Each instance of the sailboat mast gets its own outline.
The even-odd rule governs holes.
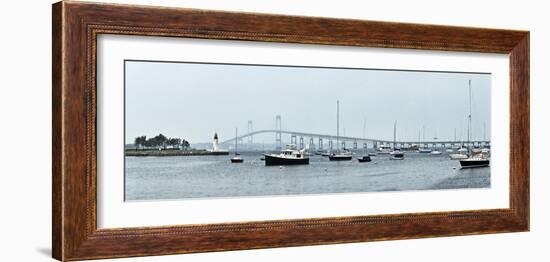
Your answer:
[[[422,142],[425,142],[425,126],[423,126],[422,129]]]
[[[337,148],[339,151],[339,145],[340,147],[339,142],[339,100],[337,100]]]
[[[470,142],[471,124],[471,113],[472,115],[471,108],[471,80],[469,80],[469,90],[468,88],[469,96],[469,106],[468,123],[468,130],[467,139],[468,147],[469,149]]]
[[[456,128],[454,128],[454,141],[458,140],[457,139],[456,132]]]
[[[393,148],[395,151],[396,145],[396,125],[397,121],[394,122],[393,142]]]
[[[366,117],[364,117],[363,130],[363,139],[366,139]],[[366,154],[367,150],[367,142],[365,141],[363,141],[364,145],[364,154]]]
[[[238,140],[237,136],[238,138],[238,128],[236,128],[235,135],[235,155],[237,154],[237,150]]]
[[[483,140],[486,141],[486,124],[484,121],[483,132]]]
[[[363,138],[366,139],[366,117],[364,118],[363,129]]]

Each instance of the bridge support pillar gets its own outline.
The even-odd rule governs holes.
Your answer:
[[[282,131],[282,124],[281,117],[282,116],[278,115],[276,117],[276,123],[275,128],[277,131],[275,137],[276,150],[281,150],[282,148],[282,134],[281,129]]]
[[[320,138],[318,140],[318,148],[319,150],[323,150],[323,140],[324,139]]]
[[[344,145],[346,145],[344,140],[343,142],[342,140],[341,144],[341,148],[344,149],[347,147]]]
[[[304,138],[302,137],[300,137],[300,138],[299,142],[300,140],[299,148],[302,149],[304,148]]]
[[[353,149],[357,149],[358,148],[357,141],[354,141],[353,144]]]
[[[297,145],[297,139],[296,135],[291,135],[291,142],[289,143],[296,145]]]
[[[329,140],[329,149],[332,150],[333,150],[333,141],[331,140]]]

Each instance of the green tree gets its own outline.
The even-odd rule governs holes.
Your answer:
[[[146,136],[139,136],[135,138],[134,143],[137,149],[138,148],[145,146],[145,144],[147,140]]]
[[[175,147],[179,146],[181,143],[181,139],[179,138],[169,138],[166,143],[170,146]]]
[[[164,147],[162,148],[166,149],[166,143],[168,139],[167,138],[167,137],[162,134],[160,134],[156,136],[153,138],[154,147],[155,146],[159,148]]]
[[[183,139],[181,140],[181,144],[184,149],[188,149],[190,146],[190,144],[187,140]]]

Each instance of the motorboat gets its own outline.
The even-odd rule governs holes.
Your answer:
[[[305,165],[309,164],[309,157],[304,154],[303,150],[301,151],[297,150],[294,144],[287,145],[285,150],[283,150],[278,154],[264,154],[265,160],[265,166],[284,165]]]
[[[459,153],[455,153],[453,154],[449,154],[449,158],[452,160],[456,160],[467,159],[468,157],[468,155],[466,154]]]
[[[358,162],[362,162],[360,163],[367,162],[371,162],[371,157],[368,155],[363,155],[362,157],[358,158]]]
[[[420,148],[418,149],[418,153],[431,153],[432,151],[432,149],[427,148],[423,147],[425,148]]]
[[[348,161],[352,159],[352,153],[344,150],[344,151],[337,152],[332,154],[328,156],[330,161]]]
[[[469,158],[459,160],[462,169],[463,168],[471,168],[484,167],[488,167],[490,164],[490,160],[487,154],[478,153],[480,154],[475,154],[468,157]]]
[[[404,160],[404,153],[402,151],[398,150],[393,150],[395,151],[390,152],[390,160]]]
[[[432,151],[431,150],[430,155],[441,155],[442,153],[442,152],[436,149]]]

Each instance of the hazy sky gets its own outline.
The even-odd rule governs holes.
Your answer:
[[[254,130],[275,128],[275,115],[282,115],[282,129],[325,134],[336,134],[336,100],[340,100],[341,134],[362,137],[364,122],[366,118],[366,137],[391,140],[393,136],[393,121],[398,123],[398,140],[417,140],[424,125],[426,141],[436,136],[441,140],[453,139],[456,127],[457,139],[466,138],[468,97],[468,80],[472,80],[472,133],[474,138],[482,139],[485,124],[487,140],[490,135],[490,107],[491,75],[483,74],[368,70],[245,65],[230,65],[126,61],[125,89],[126,101],[126,143],[132,143],[135,137],[141,135],[152,136],[161,133],[169,137],[182,137],[193,143],[210,142],[214,131],[218,132],[222,141],[234,137],[236,127],[241,135],[246,133],[248,120],[252,120]],[[274,134],[254,137],[255,142],[274,143]],[[283,135],[283,140],[290,139]]]

